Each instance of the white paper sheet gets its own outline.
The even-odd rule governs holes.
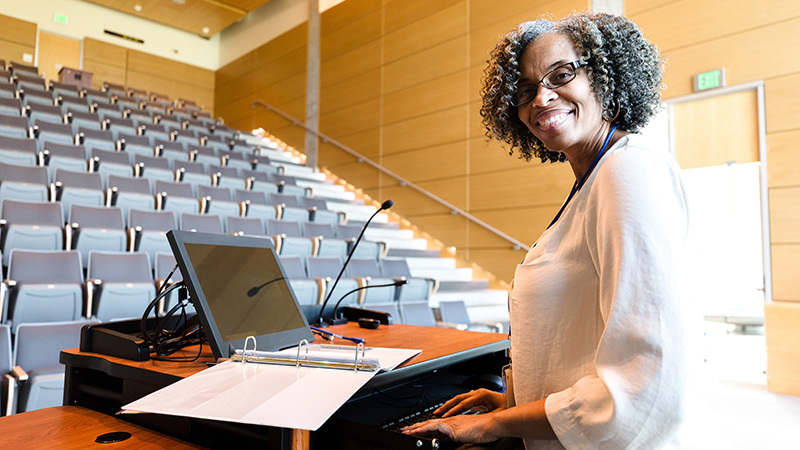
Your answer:
[[[143,412],[309,430],[316,430],[344,403],[377,373],[370,372],[249,363],[245,364],[228,361],[198,373],[124,406],[122,412]],[[390,370],[421,351],[418,350],[368,348],[367,355],[379,359],[383,368]],[[293,358],[298,354],[296,349],[284,350]],[[335,349],[322,350],[329,353]]]

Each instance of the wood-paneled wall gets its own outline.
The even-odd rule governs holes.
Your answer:
[[[32,66],[32,62],[24,62],[23,55],[30,54],[32,59],[35,53],[37,26],[35,23],[29,22],[0,14],[0,60],[4,60],[7,62],[16,62]]]
[[[720,2],[709,0],[627,0],[627,13],[661,49],[668,62],[665,80],[667,87],[665,98],[691,93],[691,74],[722,67],[726,68],[727,83],[731,85],[764,79],[766,95],[767,157],[771,237],[773,292],[774,302],[766,307],[769,387],[774,391],[800,395],[800,373],[796,370],[800,355],[800,280],[798,273],[800,259],[800,170],[800,113],[796,105],[800,95],[800,43],[797,39],[797,30],[800,25],[800,3],[789,0],[770,0],[762,2],[739,0]]]
[[[347,0],[322,14],[321,47],[320,130],[392,171],[527,244],[532,244],[549,222],[571,186],[572,176],[568,166],[527,163],[512,156],[499,144],[486,142],[478,113],[480,81],[485,61],[500,36],[522,21],[548,14],[557,17],[589,7],[586,0],[556,1],[513,0],[501,2],[489,0]],[[304,117],[304,82],[307,30],[304,24],[220,69],[217,78],[216,102],[219,114],[235,127],[249,130],[260,126],[302,151],[303,132],[278,116],[248,107],[253,100],[261,98],[299,119]],[[320,148],[320,164],[377,199],[394,199],[394,211],[502,279],[508,281],[526,249],[514,249],[511,244],[392,179],[373,170],[347,154],[323,143]]]
[[[182,63],[90,38],[84,38],[84,70],[93,73],[93,86],[100,90],[104,81],[168,95],[171,99],[181,98],[193,100],[205,110],[214,113],[215,72],[210,70]]]

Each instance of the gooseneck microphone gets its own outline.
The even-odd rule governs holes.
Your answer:
[[[398,287],[407,284],[407,279],[401,279],[395,281],[391,283],[375,285],[367,285],[359,287],[348,292],[341,297],[334,306],[333,315],[331,322],[332,325],[336,325],[347,322],[347,319],[343,319],[337,318],[337,312],[340,305],[343,300],[351,294],[359,291],[372,288],[387,287]]]
[[[316,321],[316,325],[320,327],[326,327],[329,325],[322,321],[322,317],[326,306],[329,301],[332,294],[348,264],[358,245],[363,236],[365,231],[375,216],[380,212],[388,209],[393,206],[393,200],[387,200],[382,203],[380,207],[368,220],[363,227],[358,237],[349,253],[347,258],[342,267],[333,285],[329,291],[327,296],[323,303]]]
[[[266,282],[260,286],[256,286],[250,289],[246,293],[248,297],[253,297],[258,294],[259,291],[263,288],[275,282],[286,279],[284,277],[280,277]]]

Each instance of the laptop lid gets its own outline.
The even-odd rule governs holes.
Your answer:
[[[247,336],[255,336],[258,350],[276,350],[297,345],[303,338],[311,342],[314,338],[270,240],[262,238],[211,233],[171,230],[166,234],[215,358],[228,358],[232,349],[243,349]]]

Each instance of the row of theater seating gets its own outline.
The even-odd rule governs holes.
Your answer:
[[[85,275],[80,253],[74,250],[60,251],[15,250],[10,251],[8,276],[3,285],[2,306],[2,322],[16,326],[26,323],[65,321],[95,318],[104,321],[141,317],[147,306],[156,297],[156,289],[166,282],[175,282],[184,279],[179,271],[171,277],[168,276],[175,266],[175,260],[171,253],[158,252],[154,260],[155,275],[151,269],[151,260],[147,254],[140,252],[117,252],[89,251]],[[343,263],[342,258],[289,255],[281,255],[280,259],[299,302],[304,305],[320,305],[329,294],[335,301],[343,298],[343,304],[379,304],[392,302],[427,301],[436,289],[435,281],[411,277],[408,267],[403,259],[351,259],[344,276],[334,288],[331,280],[337,278]],[[407,283],[400,286],[384,286],[350,293],[360,287],[391,284],[398,278],[404,278]],[[157,310],[162,312],[176,304],[172,295]]]
[[[48,83],[38,75],[38,70],[24,66],[10,67],[8,71],[0,65],[0,91],[10,91],[9,86],[16,91],[23,91],[39,93],[46,92],[51,93],[51,98],[78,99],[96,100],[105,103],[119,104],[123,107],[147,110],[153,113],[175,115],[203,119],[210,118],[210,114],[202,110],[194,101],[182,99],[171,101],[168,96],[161,94],[133,88],[126,88],[120,85],[104,82],[102,91],[85,88],[80,88],[76,85],[52,81]]]

